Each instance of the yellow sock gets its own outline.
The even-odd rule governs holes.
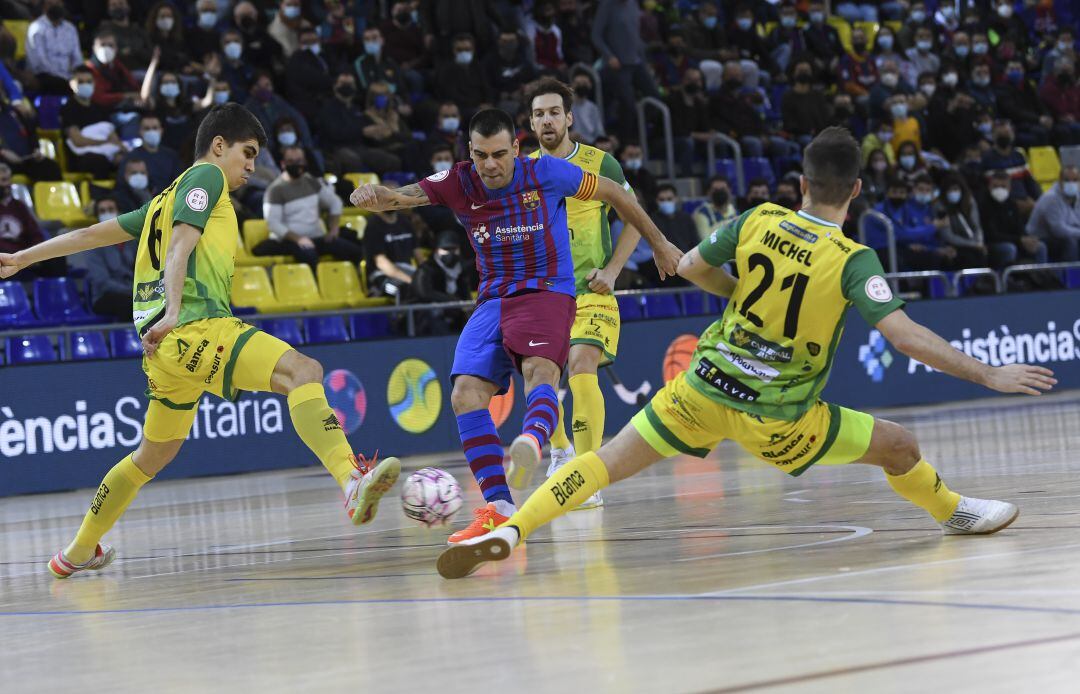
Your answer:
[[[561,401],[559,401],[558,417],[554,431],[550,438],[550,443],[551,447],[564,449],[570,447],[570,441],[565,431],[564,418],[564,409]]]
[[[344,490],[349,480],[353,467],[350,458],[352,450],[348,441],[326,399],[324,389],[321,383],[307,383],[293,390],[287,397],[291,420],[296,431],[302,440],[315,454]]]
[[[927,511],[939,522],[947,520],[955,511],[962,497],[948,488],[932,466],[922,458],[913,468],[903,475],[895,476],[886,474],[887,481],[896,493]]]
[[[522,541],[537,528],[572,510],[596,492],[609,484],[609,475],[605,465],[595,452],[589,452],[575,458],[562,467],[550,478],[542,484],[504,524],[517,526]]]
[[[569,384],[573,398],[572,430],[574,438],[575,449],[578,454],[596,450],[602,445],[606,413],[604,399],[598,383],[597,374],[579,374],[569,378]]]
[[[93,557],[96,547],[102,538],[122,515],[141,487],[152,479],[138,468],[129,454],[114,466],[105,476],[96,493],[93,501],[72,543],[63,552],[72,563],[81,564]]]

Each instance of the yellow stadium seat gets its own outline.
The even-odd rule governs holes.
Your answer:
[[[317,273],[320,295],[327,300],[345,301],[350,308],[384,305],[389,304],[390,300],[384,297],[372,298],[368,297],[366,286],[361,285],[357,269],[350,262],[344,261],[320,262],[317,267]]]
[[[367,173],[353,172],[343,174],[343,177],[351,183],[354,188],[358,187],[362,184],[374,184],[376,185],[380,183],[380,179],[378,175],[374,173]]]
[[[30,186],[33,182],[27,175],[21,174],[12,174],[12,180],[13,184],[18,184],[26,186]]]
[[[79,184],[80,198],[89,205],[95,198],[91,191],[91,187],[110,190],[115,188],[115,180],[101,179],[103,180],[82,180]]]
[[[20,60],[26,56],[26,40],[30,21],[26,20],[21,20],[5,19],[3,25],[13,36],[16,42],[15,59]]]
[[[239,266],[235,271],[232,284],[231,301],[233,305],[243,307],[253,307],[261,313],[281,312],[294,309],[282,307],[276,299],[265,269],[261,267],[247,267]]]
[[[60,182],[38,182],[34,184],[33,197],[38,217],[43,220],[60,221],[67,226],[82,226],[95,221],[88,218],[82,208],[80,198],[75,186],[70,182],[62,181]]]
[[[903,22],[900,20],[888,20],[882,23],[889,27],[895,34],[900,32],[903,27]]]
[[[67,153],[63,141],[61,131],[57,130],[40,129],[37,131],[39,138],[39,148],[41,147],[40,143],[40,139],[47,139],[53,143],[52,151],[55,153],[55,159],[60,167],[62,172],[67,171]]]
[[[254,256],[253,250],[256,245],[270,237],[266,220],[246,220],[243,226],[243,242],[248,255],[255,258],[259,258],[259,264],[266,265],[293,262],[292,256],[283,255]]]
[[[79,172],[63,171],[62,176],[63,180],[79,186],[82,182],[91,180],[92,176],[91,174],[83,172]]]
[[[299,308],[289,310],[327,310],[347,307],[348,303],[344,298],[324,298],[320,294],[310,267],[302,263],[276,264],[272,269],[272,274],[276,297],[280,304],[290,304],[299,305]]]
[[[340,221],[340,227],[349,229],[355,232],[358,240],[362,241],[364,236],[364,232],[366,228],[366,219],[363,215],[357,214],[342,214]]]
[[[1031,147],[1028,151],[1029,165],[1034,178],[1045,190],[1060,178],[1061,164],[1056,148],[1049,146]]]
[[[859,21],[854,24],[854,28],[859,28],[863,30],[867,38],[867,42],[868,50],[872,49],[877,34],[880,28],[879,22]]]
[[[851,51],[851,26],[846,20],[839,16],[831,15],[827,19],[827,23],[836,29],[838,33],[843,46],[846,51]]]
[[[253,256],[248,252],[243,243],[242,239],[238,234],[237,243],[237,248],[234,257],[234,262],[237,267],[244,266],[264,266],[272,264],[269,258]]]

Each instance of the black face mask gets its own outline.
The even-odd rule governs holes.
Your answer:
[[[0,186],[0,200],[6,200],[10,196],[11,192],[11,186]]]
[[[306,170],[306,166],[302,164],[289,164],[284,167],[286,172],[292,179],[296,179],[302,176]]]
[[[64,8],[60,5],[53,5],[47,10],[46,15],[48,19],[54,22],[61,20],[64,15]]]
[[[336,91],[337,95],[344,99],[351,99],[355,96],[356,92],[356,88],[351,85],[344,85],[337,88]]]
[[[1013,142],[1013,138],[1008,135],[997,135],[994,140],[995,144],[999,149],[1003,149],[1007,148],[1011,146]]]
[[[722,83],[723,88],[727,90],[734,91],[739,89],[742,85],[742,81],[734,79],[725,79]]]
[[[838,118],[845,119],[850,118],[854,112],[852,108],[845,106],[835,107],[835,113]]]
[[[128,11],[122,8],[117,8],[110,11],[109,14],[110,18],[115,21],[121,21],[125,20],[128,16]]]
[[[725,207],[728,203],[730,199],[730,195],[728,191],[720,189],[722,190],[716,190],[711,193],[711,198],[713,205],[719,208]]]
[[[700,91],[700,85],[695,83],[691,83],[684,87],[684,92],[689,95],[697,95]]]
[[[811,74],[804,72],[800,72],[795,75],[795,82],[801,84],[808,84],[812,82],[812,78]]]
[[[400,25],[406,25],[410,23],[411,19],[411,12],[399,12],[393,16],[394,21]]]
[[[459,261],[459,254],[451,252],[449,253],[444,253],[437,255],[443,265],[449,267],[453,267],[457,265]]]
[[[898,207],[904,205],[908,199],[905,198],[889,197],[888,200],[894,207]]]
[[[588,86],[582,85],[577,85],[573,88],[576,95],[582,98],[586,98],[591,95],[591,90]]]
[[[864,42],[860,42],[856,43],[853,43],[852,46],[855,52],[860,54],[864,52],[867,44]]]
[[[254,18],[246,15],[239,20],[238,24],[240,29],[246,31],[250,31],[255,28],[256,22]]]

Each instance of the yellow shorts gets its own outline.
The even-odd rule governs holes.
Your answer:
[[[599,365],[604,366],[615,361],[620,333],[620,316],[616,298],[610,294],[587,293],[576,296],[577,309],[574,323],[571,330],[570,345],[585,344],[599,347],[604,354]]]
[[[723,439],[733,439],[754,456],[793,476],[798,476],[814,464],[836,465],[854,462],[863,457],[869,447],[875,419],[871,415],[818,401],[796,421],[788,421],[758,416],[725,406],[709,398],[692,386],[683,371],[656,394],[651,402],[630,421],[641,436],[658,452],[666,456],[685,454],[704,457]]]
[[[165,337],[152,357],[142,359],[148,383],[147,396],[150,400],[144,426],[144,435],[148,440],[160,442],[186,438],[197,412],[197,406],[202,393],[208,392],[229,400],[236,400],[242,390],[269,391],[272,373],[281,357],[293,347],[236,318],[209,318],[178,326]]]

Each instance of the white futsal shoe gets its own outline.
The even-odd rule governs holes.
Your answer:
[[[542,458],[541,446],[534,435],[527,433],[522,433],[515,438],[511,444],[509,450],[510,463],[507,467],[506,474],[507,483],[511,487],[519,490],[526,489],[531,481],[532,477]]]
[[[562,466],[571,460],[577,455],[572,443],[569,447],[560,449],[552,447],[550,450],[550,463],[547,472],[548,479],[555,474]],[[603,498],[598,490],[581,504],[573,509],[574,511],[585,510],[602,507],[604,503]]]
[[[351,461],[354,467],[345,490],[345,510],[353,525],[363,525],[373,520],[377,512],[380,499],[393,487],[400,473],[401,463],[396,457],[389,457],[379,463],[377,452],[371,461],[361,454],[352,456]]]
[[[1020,515],[1016,505],[1006,502],[974,498],[962,496],[958,507],[949,519],[941,523],[945,535],[982,534],[991,534],[1008,527]]]
[[[487,562],[504,560],[510,557],[513,550],[519,543],[519,532],[514,526],[498,528],[484,535],[457,543],[449,547],[440,554],[437,561],[437,570],[442,577],[449,579],[463,578],[471,574]]]

